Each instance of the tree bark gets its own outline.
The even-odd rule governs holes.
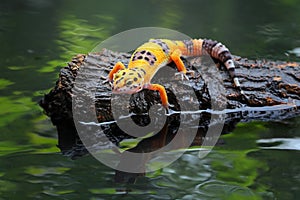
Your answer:
[[[179,106],[178,101],[190,103],[197,107],[201,117],[198,124],[197,136],[194,140],[194,144],[201,144],[202,138],[206,133],[216,106],[211,105],[213,101],[225,116],[225,120],[222,134],[232,131],[236,123],[254,120],[281,120],[299,115],[300,95],[300,68],[299,63],[277,61],[251,60],[235,56],[234,60],[236,65],[236,75],[240,79],[241,87],[244,91],[247,99],[243,98],[233,84],[227,71],[222,67],[203,66],[203,60],[198,59],[184,60],[186,67],[191,70],[197,69],[194,77],[189,77],[190,81],[185,81],[185,85],[191,88],[197,99],[186,99],[185,89],[181,89],[181,80],[174,79],[165,85],[170,103],[174,105],[173,109],[178,111],[187,109]],[[59,139],[58,146],[63,153],[75,158],[87,152],[79,137],[74,120],[73,110],[85,104],[90,104],[89,110],[79,111],[79,115],[85,115],[85,112],[94,112],[99,123],[114,121],[111,105],[112,96],[109,82],[103,83],[104,79],[117,61],[121,61],[126,65],[130,57],[128,53],[119,53],[105,50],[99,53],[91,53],[87,55],[77,55],[60,71],[59,78],[54,87],[40,102],[41,106],[57,128]],[[129,105],[125,106],[120,103],[121,109],[136,114],[130,117],[137,125],[144,126],[149,124],[152,119],[147,115],[140,115],[148,112],[151,106],[160,103],[160,98],[156,91],[143,90],[131,96]],[[132,137],[120,129],[116,123],[101,125],[102,131],[111,142],[118,145],[123,139]],[[160,133],[164,135],[165,144],[169,141],[178,128],[178,124],[183,122],[180,118],[180,112],[167,117],[166,123]],[[159,148],[158,142],[154,142],[149,146],[141,142],[140,148],[150,148],[149,151]],[[174,69],[174,63],[168,65]],[[85,118],[87,122],[94,119]],[[156,137],[160,142],[162,137]],[[166,74],[171,77],[175,74]],[[220,86],[222,91],[218,93]],[[118,98],[117,94],[112,98]],[[138,144],[134,151],[139,148]]]

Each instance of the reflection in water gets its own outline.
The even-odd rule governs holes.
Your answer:
[[[269,139],[261,139],[257,140],[257,142],[261,147],[263,149],[276,149],[281,150],[300,150],[300,138],[273,138]]]
[[[294,48],[294,49],[289,51],[289,53],[295,54],[296,56],[300,57],[300,47],[296,47],[298,48]]]
[[[119,164],[120,166],[124,161],[125,165],[128,161],[124,155],[127,151],[139,153],[148,152],[152,152],[163,147],[171,141],[174,137],[179,124],[165,126],[161,131],[153,136],[142,139],[133,139],[127,140],[121,130],[116,126],[115,121],[111,123],[85,123],[82,125],[86,126],[87,130],[95,130],[95,134],[99,136],[99,128],[102,127],[103,132],[100,134],[106,134],[114,143],[116,142],[115,138],[119,136],[117,144],[126,151],[118,152],[120,157]],[[217,111],[206,110],[198,113],[202,113],[201,120],[198,126],[198,132],[191,145],[191,151],[197,152],[205,150],[205,147],[198,148],[202,145],[203,139],[206,133],[210,118],[209,112],[225,114],[228,113],[224,132],[230,132],[235,128],[235,124],[241,119],[232,118],[232,115],[243,116],[247,122],[252,119],[276,119],[280,116],[284,117],[289,110],[295,108],[292,106],[283,106],[280,110],[278,105],[273,107],[259,108],[244,109]],[[253,182],[258,174],[255,169],[260,165],[253,160],[249,160],[247,156],[249,149],[256,148],[255,138],[251,138],[257,135],[256,131],[259,130],[259,126],[251,127],[251,123],[249,126],[253,129],[253,133],[248,131],[248,136],[244,134],[245,138],[241,137],[243,134],[238,135],[239,139],[237,145],[250,142],[250,138],[254,139],[251,145],[244,145],[245,151],[236,152],[226,155],[227,162],[232,162],[234,164],[224,163],[224,159],[217,157],[214,158],[215,165],[219,159],[218,165],[225,166],[237,165],[229,175],[227,171],[218,174],[224,176],[235,182],[242,182],[254,184]],[[138,177],[145,176],[145,173],[129,173],[116,170],[115,181],[121,183],[135,183]],[[76,157],[80,156],[83,152],[87,153],[83,146],[78,146],[67,151],[69,155]],[[88,147],[90,151],[98,151],[103,148],[111,148],[105,144],[102,148],[100,140],[98,141],[94,141],[97,145],[96,149],[92,149],[96,147]],[[146,168],[146,164],[154,157],[147,157],[146,160],[140,160],[138,168]],[[246,169],[249,179],[239,179],[239,173],[243,174]],[[190,130],[185,130],[184,137],[180,140],[185,143]],[[147,115],[134,115],[136,117],[141,118],[147,118]],[[139,123],[145,123],[149,120],[141,120],[134,120]],[[197,156],[194,161],[199,162],[202,160]],[[237,147],[236,145],[228,144],[233,149]],[[223,147],[218,149],[219,153],[222,152]],[[60,145],[64,145],[63,141],[59,141]],[[184,114],[194,115],[194,112]],[[128,118],[134,116],[129,114]],[[286,108],[286,112],[281,109]],[[238,173],[233,176],[233,172]],[[188,119],[186,116],[182,119]],[[240,112],[244,112],[244,114],[240,114]],[[169,119],[168,122],[173,121]],[[124,120],[123,117],[120,121]],[[171,115],[170,117],[176,117]],[[186,123],[183,120],[182,123]],[[216,123],[210,123],[216,125]],[[229,133],[229,138],[231,137]],[[250,176],[250,171],[252,175]]]

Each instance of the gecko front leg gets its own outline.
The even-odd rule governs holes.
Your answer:
[[[114,74],[118,72],[120,70],[122,70],[126,68],[123,63],[119,62],[118,61],[108,75],[108,77],[102,77],[104,78],[100,77],[103,79],[106,79],[101,83],[104,84],[105,84],[109,82],[111,86],[112,84],[111,82],[113,79]]]
[[[165,89],[162,85],[156,84],[148,84],[143,87],[150,90],[158,91],[159,92],[162,104],[163,107],[168,108],[170,105],[168,101],[168,99],[167,94]]]
[[[118,61],[110,72],[108,76],[108,80],[111,81],[113,80],[113,75],[120,70],[122,70],[126,68],[123,63],[119,62]]]

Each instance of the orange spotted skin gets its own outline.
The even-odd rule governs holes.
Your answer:
[[[127,68],[121,62],[117,62],[109,74],[108,79],[113,82],[113,93],[124,93],[131,94],[136,93],[144,89],[148,89],[158,91],[160,94],[162,104],[166,109],[169,106],[167,94],[165,89],[162,85],[156,84],[152,84],[151,80],[159,69],[171,62],[175,63],[179,72],[184,76],[191,71],[187,71],[182,61],[181,57],[200,56],[205,53],[222,62],[226,66],[234,80],[235,84],[239,87],[238,79],[234,75],[234,66],[230,52],[226,47],[217,41],[197,39],[190,40],[176,41],[165,39],[152,39],[138,47],[132,55]]]

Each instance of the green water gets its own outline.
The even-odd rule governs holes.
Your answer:
[[[194,0],[168,1],[150,0],[107,1],[35,0],[2,0],[0,4],[0,96],[0,199],[125,199],[296,199],[300,199],[300,163],[299,159],[300,141],[300,119],[296,118],[278,122],[262,122],[242,123],[230,134],[223,136],[224,144],[217,147],[205,159],[199,160],[196,151],[189,151],[178,160],[164,169],[150,173],[145,177],[139,178],[134,185],[119,185],[113,182],[114,171],[100,163],[91,156],[87,156],[74,161],[62,156],[56,146],[57,142],[56,130],[37,104],[38,100],[53,87],[58,76],[59,69],[77,53],[86,53],[93,49],[98,43],[115,34],[131,28],[150,26],[170,28],[184,33],[192,37],[212,38],[224,42],[234,54],[251,58],[265,58],[275,60],[283,60],[300,61],[299,55],[294,54],[292,50],[300,46],[300,2],[296,0],[252,1],[229,0],[225,1],[198,1]],[[267,145],[262,143],[260,139],[277,139],[281,140]],[[125,187],[130,188],[128,194],[123,193]]]

